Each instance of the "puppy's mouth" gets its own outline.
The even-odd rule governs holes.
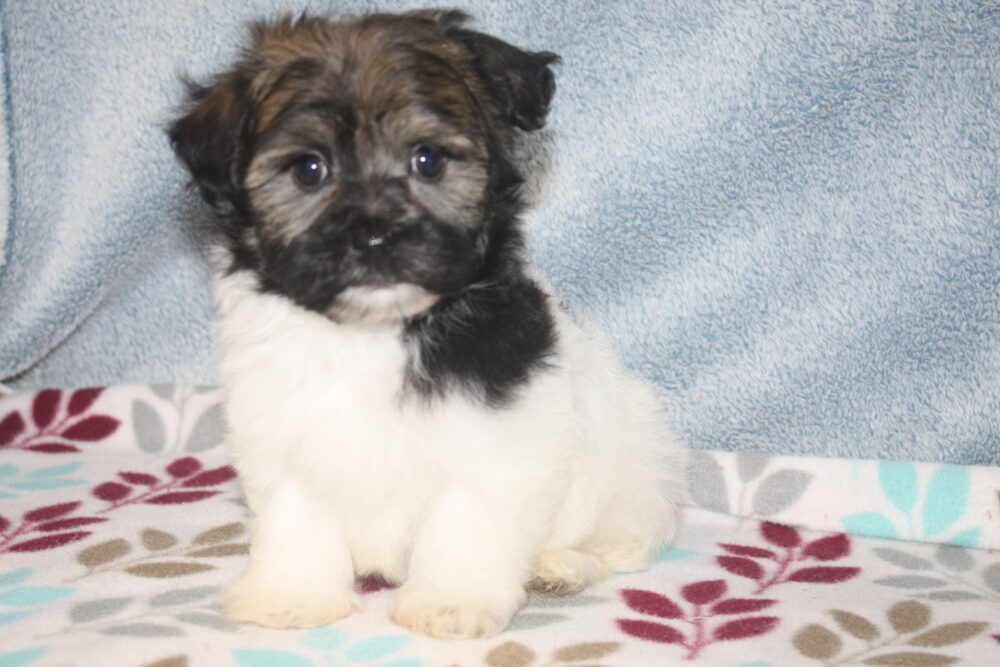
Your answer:
[[[430,309],[441,297],[417,285],[410,283],[400,283],[395,285],[381,286],[358,286],[346,288],[339,293],[332,304],[323,313],[336,323],[390,324],[414,317]]]

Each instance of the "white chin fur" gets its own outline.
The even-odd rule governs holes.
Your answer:
[[[427,310],[439,300],[440,296],[432,293],[419,286],[407,282],[387,287],[349,287],[340,293],[334,303],[326,312],[327,317],[337,322],[357,322],[372,324],[392,322],[415,316]]]

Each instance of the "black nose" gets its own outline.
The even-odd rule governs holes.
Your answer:
[[[382,249],[389,244],[393,235],[391,230],[385,224],[372,220],[359,221],[355,226],[353,226],[350,236],[353,247],[358,251],[367,252],[378,249]]]

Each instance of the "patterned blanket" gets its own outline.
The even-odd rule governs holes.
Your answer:
[[[734,667],[779,667],[783,665],[1000,665],[1000,468],[784,457],[700,451],[692,455],[693,496],[679,538],[649,571],[616,576],[576,596],[532,599],[505,633],[487,640],[447,642],[412,635],[387,620],[388,586],[374,579],[357,582],[367,608],[332,626],[306,631],[276,631],[241,626],[220,615],[216,602],[219,587],[236,576],[247,557],[248,515],[223,447],[218,389],[182,385],[152,385],[21,393],[0,400],[0,667],[78,665],[297,667],[339,665],[378,665],[382,667],[613,667],[698,663]]]

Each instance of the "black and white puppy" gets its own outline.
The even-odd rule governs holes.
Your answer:
[[[447,638],[487,636],[502,630],[526,600],[526,590],[569,593],[613,572],[639,570],[673,537],[684,488],[684,458],[646,385],[626,373],[608,345],[574,323],[527,268],[518,220],[521,177],[508,149],[513,135],[542,127],[554,89],[553,53],[530,53],[467,28],[461,12],[425,11],[339,20],[305,17],[258,23],[241,60],[206,86],[191,85],[190,101],[169,136],[224,233],[224,260],[216,282],[229,444],[255,518],[250,565],[225,595],[224,608],[235,619],[278,628],[327,624],[359,607],[354,576],[376,573],[400,586],[390,610],[393,619],[412,630]]]

